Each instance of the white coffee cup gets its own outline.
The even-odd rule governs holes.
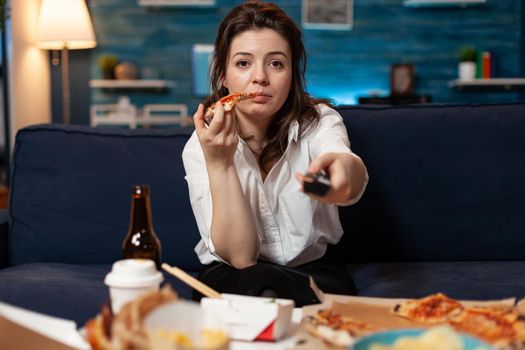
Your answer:
[[[109,287],[112,310],[114,314],[118,313],[125,304],[143,294],[149,291],[158,290],[163,279],[162,273],[157,270],[155,264],[152,260],[142,259],[125,259],[117,261],[113,264],[111,272],[106,275],[104,283]]]

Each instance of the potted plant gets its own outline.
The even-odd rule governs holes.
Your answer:
[[[9,18],[9,10],[7,4],[7,0],[0,0],[0,30],[4,30],[6,20]]]
[[[98,62],[104,79],[114,79],[115,77],[115,67],[116,67],[118,63],[118,59],[116,56],[112,55],[103,55],[99,58]]]
[[[475,79],[476,75],[476,60],[477,52],[475,48],[471,47],[464,47],[460,49],[458,57],[459,59],[458,70],[459,80],[471,80]]]

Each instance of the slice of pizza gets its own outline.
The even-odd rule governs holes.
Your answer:
[[[329,344],[346,348],[354,342],[355,338],[381,330],[382,328],[370,323],[357,320],[347,316],[343,316],[339,314],[334,313],[329,309],[324,310],[319,310],[315,315],[308,317],[303,320],[306,330],[311,334]]]
[[[223,106],[224,110],[227,112],[232,110],[236,103],[242,99],[247,98],[253,98],[257,95],[255,93],[236,92],[223,97],[219,101]],[[207,124],[209,124],[214,115],[215,109],[215,102],[206,110],[205,116],[205,120]]]
[[[444,323],[460,313],[463,309],[462,304],[458,301],[447,296],[441,293],[436,293],[420,299],[408,300],[395,305],[391,311],[395,315],[399,316],[418,322],[429,324]]]
[[[519,319],[519,315],[515,309],[507,307],[471,307],[465,309],[459,314],[452,318],[449,323],[452,327],[458,331],[468,333],[478,337],[494,345],[499,349],[521,349],[525,342],[525,322]]]

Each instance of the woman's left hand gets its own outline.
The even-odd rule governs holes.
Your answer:
[[[329,175],[330,183],[330,187],[328,192],[323,197],[307,193],[306,194],[314,199],[327,204],[345,203],[356,196],[360,193],[365,183],[366,170],[363,162],[357,155],[345,153],[324,153],[312,161],[306,173],[317,173],[323,169]],[[295,177],[304,185],[304,175],[298,172]]]

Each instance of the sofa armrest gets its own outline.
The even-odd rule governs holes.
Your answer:
[[[0,269],[6,267],[8,263],[8,240],[9,218],[9,214],[7,209],[0,209]]]

